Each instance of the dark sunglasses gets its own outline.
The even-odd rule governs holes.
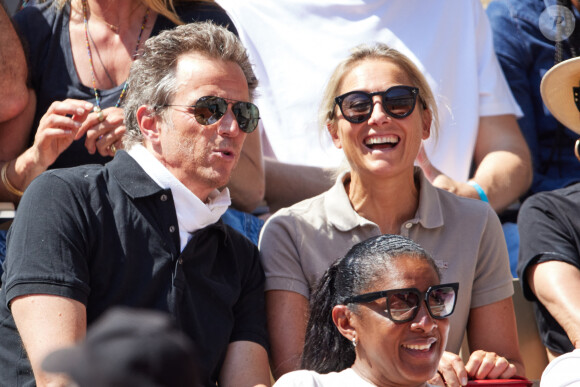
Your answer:
[[[449,283],[429,287],[426,292],[422,292],[415,288],[398,289],[375,292],[363,294],[347,298],[343,304],[354,303],[365,303],[374,301],[381,298],[386,298],[386,309],[387,317],[393,321],[398,323],[402,323],[412,321],[416,317],[420,307],[420,302],[424,300],[428,311],[431,317],[435,319],[442,319],[448,317],[453,313],[456,303],[459,283]]]
[[[244,133],[251,133],[256,129],[259,119],[259,109],[255,104],[248,102],[240,101],[214,96],[205,96],[198,99],[195,105],[174,105],[170,104],[162,106],[175,107],[187,107],[193,110],[193,114],[197,122],[202,125],[208,125],[216,123],[224,116],[227,111],[229,103],[233,103],[232,110],[239,127]]]
[[[379,94],[382,98],[382,106],[386,113],[395,118],[399,119],[409,116],[413,111],[415,107],[419,89],[415,87],[401,85],[391,87],[385,91],[369,93],[362,91],[352,91],[339,96],[335,98],[335,102],[339,107],[345,119],[352,123],[361,123],[369,119],[372,114],[374,105],[372,97]]]

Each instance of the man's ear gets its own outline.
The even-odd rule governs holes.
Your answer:
[[[146,105],[141,105],[137,110],[136,118],[142,134],[151,144],[155,144],[159,142],[160,128],[162,121],[161,117],[153,114],[152,108]]]
[[[354,319],[356,318],[354,313],[345,305],[335,305],[332,311],[332,318],[335,325],[341,334],[350,341],[357,338],[356,327],[352,324]]]

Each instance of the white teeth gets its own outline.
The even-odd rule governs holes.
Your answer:
[[[413,350],[428,350],[431,346],[431,345],[437,341],[434,337],[430,337],[432,338],[428,338],[426,343],[424,344],[404,344],[403,347],[406,348]]]
[[[368,145],[381,144],[388,143],[395,144],[399,142],[399,138],[397,136],[393,135],[387,135],[389,136],[376,137],[372,137],[365,140],[365,144]]]

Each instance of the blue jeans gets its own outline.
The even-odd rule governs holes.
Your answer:
[[[251,214],[243,212],[231,208],[230,207],[222,217],[222,220],[227,224],[238,231],[249,239],[255,244],[257,245],[260,232],[264,222],[263,220]]]
[[[517,271],[516,272],[517,267],[520,241],[518,231],[517,224],[512,222],[506,222],[502,224],[503,230],[508,250],[509,260],[510,264],[510,268],[513,278],[518,278]]]
[[[6,253],[6,240],[7,230],[0,230],[0,277],[2,276],[3,272],[3,264],[5,259]]]

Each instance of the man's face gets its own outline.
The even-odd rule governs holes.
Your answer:
[[[184,105],[168,107],[167,116],[167,123],[160,121],[159,140],[157,153],[160,160],[180,181],[202,200],[206,200],[208,194],[215,189],[226,185],[230,178],[231,173],[238,160],[246,134],[241,131],[229,105],[226,114],[218,121],[209,125],[203,125],[197,122],[192,109],[186,106],[195,105],[198,99],[205,96],[214,96],[241,101],[249,101],[249,93],[246,79],[239,65],[205,57],[198,54],[186,54],[178,60],[176,76],[177,82],[177,89],[171,105]]]

